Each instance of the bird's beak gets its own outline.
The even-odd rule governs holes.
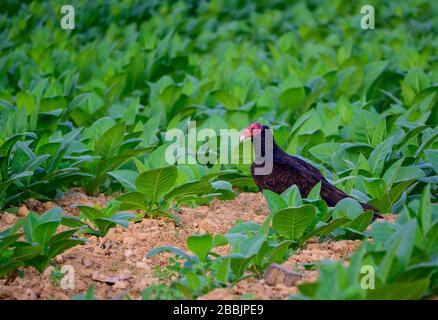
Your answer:
[[[251,133],[250,130],[247,129],[246,128],[240,136],[240,143],[241,143],[245,140],[251,137]]]

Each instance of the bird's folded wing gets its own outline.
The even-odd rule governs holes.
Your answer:
[[[289,155],[277,157],[275,160],[276,163],[287,166],[292,170],[295,176],[295,179],[300,181],[301,192],[306,196],[317,183],[321,181],[321,190],[320,192],[321,198],[325,200],[329,206],[334,206],[336,203],[344,198],[349,197],[346,193],[329,183],[318,169],[313,166],[305,161],[299,158],[292,156]]]

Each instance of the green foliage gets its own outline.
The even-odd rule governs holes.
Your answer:
[[[39,272],[43,272],[51,262],[51,259],[55,257],[71,247],[85,243],[84,239],[74,237],[75,233],[82,229],[81,227],[71,229],[56,233],[62,221],[62,210],[57,207],[46,212],[41,216],[31,211],[28,216],[17,221],[14,226],[1,232],[0,235],[0,276],[2,277],[9,274],[21,267],[32,266],[36,268]]]
[[[170,205],[174,203],[180,204],[185,203],[196,204],[203,203],[210,198],[218,196],[224,199],[230,199],[234,197],[234,192],[230,183],[222,180],[216,179],[227,172],[210,169],[206,169],[199,165],[197,166],[185,166],[180,167],[174,166],[169,166],[148,170],[144,167],[139,168],[143,170],[140,174],[130,171],[119,171],[110,173],[121,183],[131,187],[133,191],[123,194],[116,199],[122,203],[121,208],[125,210],[135,210],[140,209],[150,215],[159,215],[172,216],[169,211]],[[201,172],[198,171],[204,169],[207,171]]]
[[[162,285],[152,285],[148,287],[142,291],[142,300],[182,300],[185,298],[183,294],[179,290],[160,284]]]
[[[137,131],[126,133],[126,125],[122,122],[117,123],[102,132],[101,131],[108,125],[105,121],[106,117],[95,122],[86,133],[86,138],[85,142],[92,151],[91,155],[96,158],[84,168],[86,172],[92,173],[95,176],[85,185],[87,192],[94,194],[98,192],[100,187],[104,184],[107,179],[107,174],[111,171],[117,169],[129,160],[134,157],[144,153],[146,151],[152,149],[149,147],[141,147],[142,139],[140,139],[141,132]],[[114,122],[109,117],[108,122]]]
[[[71,299],[73,300],[97,300],[95,296],[95,284],[91,284],[93,285],[90,285],[85,293],[76,295]]]
[[[432,205],[427,197],[428,190],[426,189],[421,200],[418,204],[420,208],[417,212],[408,207],[403,210],[400,224],[391,224],[387,222],[381,222],[374,225],[371,234],[374,242],[363,242],[360,248],[354,253],[348,266],[344,265],[340,262],[324,262],[319,264],[320,276],[316,282],[304,284],[299,286],[301,294],[292,298],[297,299],[405,299],[416,299],[435,294],[437,289],[438,259],[438,248],[436,244],[436,232],[438,228],[438,205]],[[369,269],[361,270],[364,266],[372,269],[372,287],[368,287],[371,283],[364,278]],[[423,221],[424,228],[419,221]]]
[[[372,221],[373,216],[373,212],[369,211],[364,212],[362,208],[358,202],[351,198],[342,199],[334,208],[329,208],[325,202],[321,200],[319,195],[320,189],[320,184],[318,184],[311,191],[306,199],[301,198],[298,188],[294,185],[289,188],[280,195],[268,190],[264,190],[263,192],[271,212],[264,223],[264,229],[267,231],[272,220],[272,228],[287,240],[292,240],[298,247],[314,236],[324,237],[329,236],[333,238],[348,238],[365,237],[363,233]]]
[[[52,271],[50,275],[50,279],[52,283],[56,286],[59,286],[61,279],[64,277],[65,273],[60,270],[62,269],[58,267],[60,266],[55,266],[55,267]]]
[[[224,235],[195,234],[188,237],[186,241],[187,247],[194,255],[172,246],[163,246],[155,248],[148,253],[147,258],[162,252],[171,252],[178,258],[168,269],[174,273],[178,280],[171,285],[172,290],[177,290],[187,298],[195,298],[215,288],[233,284],[249,276],[260,276],[270,264],[283,262],[293,253],[293,249],[297,248],[313,236],[326,236],[330,234],[336,229],[347,226],[353,230],[358,226],[362,232],[368,225],[371,219],[364,221],[357,219],[363,216],[361,206],[359,211],[342,203],[332,211],[351,215],[352,219],[344,216],[338,217],[329,222],[320,221],[331,217],[327,213],[327,205],[319,197],[319,186],[315,187],[311,194],[311,199],[301,199],[297,186],[293,186],[280,195],[265,189],[264,193],[271,211],[262,225],[251,222],[239,223],[233,227]],[[216,255],[213,248],[230,244],[229,255]],[[352,202],[354,207],[358,202]],[[178,261],[184,260],[183,265]]]
[[[123,212],[119,212],[121,205],[120,201],[112,200],[107,204],[105,208],[101,208],[99,205],[91,206],[93,207],[80,205],[77,206],[81,213],[79,218],[72,216],[63,217],[61,224],[72,227],[83,227],[81,232],[90,234],[101,237],[105,236],[109,230],[117,225],[127,228],[128,226],[128,222],[136,217],[134,214]],[[90,221],[88,222],[92,224],[90,227],[84,220]]]
[[[305,230],[312,222],[316,214],[316,208],[311,205],[304,205],[299,207],[291,208],[286,208],[281,210],[277,212],[273,218],[272,224],[274,229],[278,231],[281,235],[288,239],[292,240],[296,240],[300,239],[303,235]]]
[[[147,215],[172,215],[177,206],[206,204],[213,198],[232,199],[237,191],[257,191],[247,164],[197,164],[196,150],[187,148],[179,155],[195,164],[167,163],[164,156],[168,146],[164,132],[177,127],[187,133],[189,120],[195,120],[201,129],[241,129],[249,123],[259,121],[270,125],[280,146],[289,153],[303,157],[320,169],[327,179],[359,201],[370,203],[382,213],[398,213],[400,223],[384,227],[374,223],[371,235],[367,230],[373,214],[362,209],[356,200],[343,200],[331,209],[319,197],[320,186],[316,186],[305,200],[294,186],[281,195],[264,192],[271,212],[261,226],[249,223],[238,224],[224,236],[232,248],[230,254],[221,258],[212,254],[220,236],[196,236],[187,244],[194,256],[170,249],[187,261],[181,268],[181,278],[169,292],[160,286],[144,293],[144,297],[195,297],[212,288],[234,283],[247,274],[259,275],[269,262],[281,260],[312,237],[329,237],[335,239],[372,237],[376,245],[366,244],[352,261],[370,261],[383,272],[377,297],[417,298],[436,287],[436,273],[402,282],[396,281],[393,276],[412,267],[416,275],[432,268],[438,233],[435,221],[438,184],[438,117],[436,15],[437,1],[372,1],[378,22],[375,30],[362,30],[359,26],[361,2],[349,3],[340,0],[324,1],[165,1],[116,0],[87,2],[87,9],[76,15],[76,28],[72,33],[59,27],[59,8],[66,3],[58,0],[16,2],[4,0],[0,23],[0,209],[16,206],[30,198],[50,201],[72,187],[83,187],[88,194],[122,192],[107,208],[80,208],[85,220],[62,217],[60,222],[75,228],[57,243],[66,247],[81,242],[72,236],[77,231],[103,235],[115,224],[126,225],[129,217],[117,210],[140,210]],[[3,275],[22,266],[33,265],[42,270],[56,253],[53,248],[58,216],[50,212],[46,222],[33,213],[13,228],[0,232],[0,261]],[[310,285],[302,292],[308,297],[369,298],[358,287],[354,262],[350,270],[337,263],[322,268],[319,289]],[[412,254],[399,250],[412,247],[412,237],[405,234],[409,228],[416,229]],[[69,4],[82,9],[84,1],[73,0]],[[219,143],[213,155],[223,151]],[[39,225],[45,236],[35,233]],[[229,156],[238,149],[229,147]],[[398,240],[402,232],[407,240]]]
[[[224,235],[196,234],[188,237],[186,243],[188,248],[194,255],[175,247],[164,246],[153,249],[146,256],[150,257],[161,252],[170,252],[176,255],[178,260],[173,260],[174,264],[168,267],[175,272],[178,279],[170,287],[178,291],[186,298],[195,298],[215,288],[234,284],[245,277],[259,275],[272,263],[282,263],[291,253],[290,247],[291,241],[278,239],[277,233],[265,234],[261,225],[250,222],[237,224]],[[217,255],[212,249],[230,244],[229,255]],[[185,260],[182,265],[179,259]]]
[[[59,0],[24,3],[20,8],[9,1],[4,6],[2,42],[0,51],[0,115],[0,143],[9,145],[1,155],[0,192],[3,206],[13,205],[30,197],[47,199],[72,186],[83,186],[90,195],[105,191],[135,191],[134,172],[158,169],[173,165],[164,161],[165,131],[174,128],[187,129],[187,120],[196,120],[199,127],[213,129],[240,129],[251,121],[261,120],[273,127],[277,141],[287,151],[307,158],[319,167],[337,186],[364,202],[370,202],[383,213],[400,211],[405,198],[418,195],[428,182],[436,192],[437,104],[435,56],[437,46],[425,36],[431,27],[416,22],[432,20],[436,4],[421,0],[412,5],[406,4],[379,3],[375,5],[383,24],[371,32],[358,29],[359,4],[344,5],[336,0],[334,4],[279,1],[268,4],[222,0],[199,4],[195,2],[169,2],[109,1],[97,4],[87,4],[89,13],[77,17],[75,32],[67,32],[57,26]],[[240,190],[255,190],[247,164],[222,164],[218,171],[235,170],[222,178]],[[188,150],[183,157],[194,157],[194,150]],[[26,33],[23,29],[33,29],[32,36]],[[212,199],[207,189],[204,200]],[[77,0],[70,5],[83,6]]]

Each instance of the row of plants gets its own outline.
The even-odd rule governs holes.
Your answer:
[[[153,147],[165,146],[163,132],[173,128],[187,129],[187,120],[196,120],[200,128],[221,129],[240,129],[251,121],[261,120],[274,128],[277,141],[287,151],[307,158],[317,163],[328,177],[363,201],[372,200],[374,205],[384,212],[388,212],[404,185],[397,188],[397,183],[415,179],[422,183],[416,186],[416,194],[428,182],[436,192],[437,95],[436,84],[437,78],[434,41],[424,41],[426,29],[405,27],[431,16],[436,4],[418,0],[415,11],[409,4],[378,4],[385,26],[370,33],[358,32],[354,29],[356,5],[345,7],[339,0],[334,3],[277,2],[267,5],[244,1],[237,3],[230,1],[159,3],[143,4],[139,1],[105,2],[85,11],[80,0],[71,3],[83,12],[77,18],[77,30],[69,33],[57,26],[59,0],[25,3],[21,9],[8,1],[4,10],[0,67],[2,71],[0,81],[0,136],[2,169],[0,181],[2,207],[13,206],[29,198],[50,199],[74,186],[81,186],[90,194],[118,191],[135,191],[122,182],[135,174],[126,171],[145,171],[133,158],[145,164]],[[254,191],[247,165],[222,165],[220,171],[236,169],[241,176],[230,175],[223,177],[235,186]],[[17,32],[17,27],[33,29],[32,36]],[[154,169],[170,165],[159,159],[160,165],[151,165]],[[400,11],[406,23],[399,24]],[[324,23],[315,18],[323,13]],[[328,35],[325,30],[326,24],[332,32]]]
[[[251,222],[238,223],[224,235],[197,234],[187,237],[186,245],[190,252],[174,247],[164,246],[156,248],[148,253],[147,258],[163,252],[172,252],[176,258],[169,258],[169,265],[163,269],[159,267],[157,274],[164,279],[175,279],[171,284],[151,286],[143,291],[143,299],[194,299],[216,288],[229,287],[248,277],[260,278],[268,267],[273,263],[282,263],[304,246],[311,237],[328,238],[332,240],[358,238],[365,240],[352,256],[348,266],[339,261],[323,261],[316,264],[321,275],[316,282],[299,285],[300,294],[290,298],[295,299],[417,299],[438,294],[438,249],[437,245],[438,225],[438,206],[430,204],[430,185],[425,189],[421,197],[409,203],[400,214],[397,223],[381,222],[373,223],[371,230],[366,231],[374,212],[364,211],[356,200],[346,199],[340,202],[333,208],[328,209],[324,201],[319,199],[318,187],[314,189],[307,199],[301,199],[295,185],[280,195],[268,191],[264,193],[271,212],[262,225]],[[363,284],[363,265],[373,268],[372,288]],[[227,254],[219,255],[214,249],[223,246],[229,246]]]
[[[369,298],[367,291],[357,291],[356,266],[368,262],[384,272],[378,286],[391,294],[410,281],[397,278],[412,267],[423,282],[412,286],[415,299],[434,292],[436,273],[425,274],[414,265],[425,263],[424,270],[433,270],[434,246],[429,243],[433,237],[436,206],[426,201],[435,202],[438,189],[438,84],[436,3],[424,0],[405,2],[369,1],[376,9],[377,26],[376,30],[359,30],[360,3],[345,5],[344,1],[274,1],[266,2],[219,0],[203,1],[150,1],[130,0],[97,2],[70,1],[77,11],[75,30],[67,31],[59,27],[61,0],[16,2],[4,0],[0,20],[0,210],[10,210],[31,198],[45,201],[56,199],[73,187],[82,187],[88,195],[120,193],[106,208],[81,208],[80,218],[62,216],[58,209],[40,216],[33,213],[0,234],[0,275],[13,275],[17,269],[28,266],[43,270],[56,255],[69,247],[83,242],[82,234],[104,236],[110,227],[147,216],[164,215],[178,221],[177,206],[205,204],[213,198],[232,199],[238,191],[256,191],[247,164],[186,165],[165,162],[166,131],[177,127],[187,133],[189,120],[196,121],[199,129],[241,129],[251,122],[259,121],[273,128],[277,143],[288,152],[305,158],[321,170],[330,181],[362,202],[369,202],[382,213],[401,214],[396,225],[376,223],[371,233],[365,230],[373,215],[362,210],[355,200],[346,200],[331,208],[318,198],[318,187],[304,200],[293,186],[283,195],[264,193],[272,212],[263,225],[239,223],[225,235],[194,235],[186,245],[192,253],[166,248],[179,253],[172,270],[179,278],[170,292],[165,288],[153,288],[145,293],[194,298],[214,288],[231,285],[249,275],[259,276],[269,263],[283,261],[315,236],[342,239],[372,237],[373,244],[365,241],[348,268],[338,263],[320,266],[321,276],[317,283],[302,289],[303,298],[329,297],[330,280],[336,278],[346,297]],[[391,246],[409,231],[415,230],[415,242],[402,242],[397,250]],[[216,256],[216,246],[231,246],[228,256]],[[184,150],[184,157],[194,156],[196,150]],[[392,240],[379,238],[379,228]],[[125,214],[125,210],[136,210],[135,216]],[[428,220],[427,207],[431,208],[430,229]],[[344,288],[347,278],[353,287]]]
[[[103,237],[108,233],[109,229],[119,225],[123,227],[128,227],[128,222],[136,218],[135,214],[119,211],[121,205],[120,201],[112,200],[105,208],[84,206],[78,206],[81,213],[79,217],[63,215],[61,208],[56,207],[41,214],[31,212],[25,217],[20,219],[12,226],[0,232],[0,278],[7,277],[6,284],[13,281],[24,267],[34,267],[37,271],[42,272],[49,266],[54,258],[72,247],[86,243],[88,235]]]
[[[0,232],[0,277],[10,276],[15,277],[19,268],[31,266],[42,272],[47,268],[53,258],[70,248],[85,242],[87,238],[78,238],[80,234],[104,237],[110,229],[118,225],[128,227],[128,221],[138,221],[145,217],[165,216],[169,217],[175,222],[179,221],[176,206],[183,204],[193,204],[206,203],[214,197],[219,197],[223,199],[230,199],[236,196],[229,182],[216,179],[219,175],[231,173],[198,165],[184,167],[170,166],[147,170],[145,164],[137,163],[144,171],[140,173],[127,170],[118,170],[110,172],[120,183],[133,191],[121,195],[109,202],[102,208],[97,205],[93,206],[76,205],[80,212],[80,216],[62,215],[62,210],[58,207],[48,211],[41,215],[31,211],[25,218],[19,219],[13,226]],[[70,229],[60,232],[56,231],[62,226]]]
[[[404,300],[425,298],[435,296],[438,292],[438,205],[430,203],[430,188],[426,187],[420,199],[416,199],[405,206],[396,223],[382,222],[374,224],[370,234],[373,241],[364,241],[352,256],[347,266],[340,262],[321,262],[318,267],[320,275],[316,282],[299,285],[300,295],[291,298],[298,299],[381,299]],[[372,279],[364,283],[364,273],[361,269],[365,266],[372,268]]]
[[[3,208],[30,198],[47,200],[56,196],[59,191],[74,186],[82,186],[93,194],[104,186],[114,191],[121,190],[130,191],[125,197],[134,197],[137,190],[135,182],[140,172],[143,180],[153,179],[153,175],[164,173],[172,176],[169,184],[187,184],[179,190],[190,188],[194,194],[196,187],[200,191],[204,190],[208,199],[207,189],[193,179],[193,171],[209,171],[195,174],[204,175],[203,180],[210,181],[221,176],[238,187],[252,189],[253,183],[244,177],[249,175],[247,165],[223,165],[217,164],[211,167],[179,166],[180,173],[164,161],[166,144],[149,153],[142,161],[134,156],[145,152],[149,148],[139,147],[142,139],[136,138],[140,133],[124,136],[123,124],[115,124],[106,130],[101,127],[105,119],[97,125],[84,133],[79,140],[80,130],[76,130],[64,135],[59,132],[38,139],[34,133],[17,133],[2,143],[0,151],[1,171],[0,195]],[[362,201],[370,202],[384,214],[390,211],[407,188],[421,189],[418,184],[432,183],[432,190],[436,191],[436,162],[438,153],[433,147],[438,135],[435,130],[427,126],[410,123],[404,123],[405,131],[401,129],[384,140],[385,125],[372,132],[380,136],[380,140],[375,141],[375,148],[365,143],[329,142],[316,145],[309,150],[315,162],[328,177],[347,192],[351,192]],[[230,190],[230,186],[216,180],[216,186]],[[167,196],[168,201],[178,196],[178,190]],[[152,201],[157,203],[164,194],[157,194]],[[120,137],[118,142],[108,138],[116,136]],[[282,126],[277,135],[281,142]],[[165,183],[162,184],[165,192],[169,191]],[[119,167],[130,161],[124,169]],[[136,201],[141,209],[141,199]],[[95,151],[91,151],[94,145],[98,146]],[[99,135],[96,131],[104,131]],[[92,131],[94,136],[90,137]]]

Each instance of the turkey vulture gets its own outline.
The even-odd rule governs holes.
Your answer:
[[[328,182],[318,169],[301,159],[288,154],[277,145],[273,137],[271,129],[258,123],[253,123],[246,128],[240,137],[241,142],[246,139],[251,138],[253,145],[255,156],[254,162],[251,167],[251,172],[256,185],[262,190],[267,189],[280,194],[291,186],[295,184],[298,188],[302,197],[306,197],[315,185],[321,181],[321,187],[320,196],[329,206],[333,207],[341,200],[350,196]],[[374,219],[382,217],[373,206],[363,203],[359,204],[366,210],[370,210],[374,211]],[[261,169],[266,167],[270,170],[264,173]],[[272,159],[272,165],[267,165]]]

